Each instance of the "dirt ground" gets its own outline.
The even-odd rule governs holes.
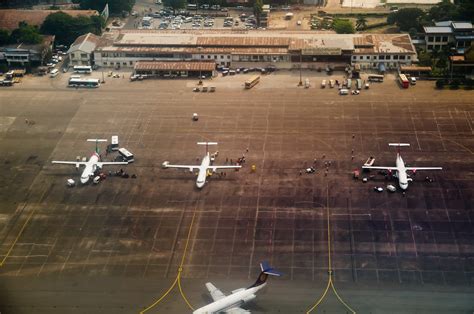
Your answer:
[[[157,301],[175,281],[180,265],[182,290],[194,309],[210,301],[203,283],[211,281],[225,293],[252,284],[258,274],[258,262],[266,260],[285,275],[271,279],[265,291],[244,307],[255,313],[301,313],[307,311],[323,293],[329,278],[329,267],[337,293],[358,313],[466,313],[473,310],[472,287],[474,283],[473,208],[473,123],[474,105],[471,91],[436,91],[433,82],[420,81],[406,90],[400,88],[391,74],[357,96],[339,96],[336,89],[320,88],[320,80],[331,78],[319,72],[304,71],[312,86],[307,89],[297,87],[299,72],[280,71],[266,76],[251,90],[243,90],[243,82],[252,74],[218,78],[206,83],[217,86],[216,93],[192,93],[196,80],[156,80],[132,82],[125,78],[109,79],[96,90],[66,88],[67,74],[60,74],[56,79],[27,77],[21,84],[0,91],[0,161],[4,166],[0,176],[0,219],[1,227],[0,296],[2,313],[137,313]],[[135,162],[122,168],[138,177],[132,180],[111,176],[99,184],[66,188],[66,179],[80,177],[73,166],[52,165],[51,160],[75,160],[76,156],[88,156],[95,149],[86,138],[109,138],[118,134],[120,145],[135,153]],[[394,165],[396,152],[388,147],[388,142],[406,142],[412,145],[401,152],[409,166],[442,166],[442,172],[417,172],[406,193],[374,193],[373,186],[385,186],[390,182],[376,172],[368,183],[352,179],[351,173],[370,156],[375,156],[377,165]],[[195,176],[187,171],[160,168],[163,161],[194,164],[205,153],[198,141],[218,141],[216,165],[245,155],[247,160],[241,172],[229,171],[225,177],[211,176],[202,191],[195,188]],[[190,313],[177,288],[146,313]],[[330,313],[347,311],[331,290],[316,310]],[[313,164],[317,171],[313,174],[299,173]],[[196,123],[191,120],[194,111],[201,117]],[[342,79],[342,73],[335,73],[332,79]],[[107,173],[119,167],[103,167]],[[256,173],[250,171],[250,165],[256,165]],[[101,79],[100,71],[91,75]],[[103,156],[108,161],[116,155]],[[426,175],[435,181],[425,182]]]

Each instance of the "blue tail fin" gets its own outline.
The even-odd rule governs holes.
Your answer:
[[[268,275],[277,276],[281,276],[282,274],[271,267],[270,266],[267,261],[263,261],[260,265],[261,271],[255,283],[251,286],[248,288],[256,287],[261,285],[265,283],[268,277]]]

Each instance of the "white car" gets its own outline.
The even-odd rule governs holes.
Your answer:
[[[374,191],[379,192],[379,193],[384,191],[385,190],[381,187],[374,187]]]

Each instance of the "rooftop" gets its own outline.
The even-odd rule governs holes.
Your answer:
[[[79,50],[85,52],[89,53],[93,52],[100,41],[99,37],[91,33],[87,33],[78,37],[71,46],[68,51],[68,53]]]
[[[453,29],[458,30],[456,29],[465,30],[472,30],[473,28],[473,27],[472,23],[468,22],[453,22],[452,25]]]
[[[20,22],[25,21],[30,25],[41,26],[41,25],[49,14],[59,12],[59,10],[25,10],[7,9],[5,10],[0,10],[0,28],[3,29],[13,30],[18,28]],[[60,11],[75,17],[80,15],[89,16],[98,15],[98,12],[94,10],[64,10]]]
[[[452,33],[452,28],[449,26],[425,26],[424,29],[425,33],[430,34],[430,33],[437,34],[448,34]]]
[[[389,54],[398,53],[402,53],[415,54],[416,51],[408,34],[367,34],[360,37],[354,38],[355,54],[374,54],[385,53]]]

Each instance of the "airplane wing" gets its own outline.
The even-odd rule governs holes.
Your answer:
[[[97,162],[97,165],[102,168],[103,165],[126,165],[129,163],[127,162]]]
[[[442,167],[406,167],[406,170],[416,171],[423,170],[442,170]]]
[[[198,170],[199,168],[199,166],[195,165],[177,165],[168,164],[164,165],[164,168],[173,168],[184,169],[188,169],[190,171]]]
[[[225,297],[225,294],[224,294],[211,283],[209,281],[207,284],[206,282],[206,287],[208,290],[214,302],[221,299]]]
[[[387,170],[396,171],[397,169],[396,167],[392,167],[378,166],[362,166],[363,169],[367,169],[382,170]]]
[[[82,162],[66,161],[52,161],[53,164],[62,164],[79,165],[85,165],[88,163],[86,162]]]
[[[251,312],[247,310],[245,310],[239,307],[236,307],[232,308],[225,310],[225,313],[230,314],[250,314]]]
[[[220,169],[222,170],[227,169],[238,169],[242,167],[240,166],[210,166],[207,168],[213,170],[211,171],[216,171]]]

